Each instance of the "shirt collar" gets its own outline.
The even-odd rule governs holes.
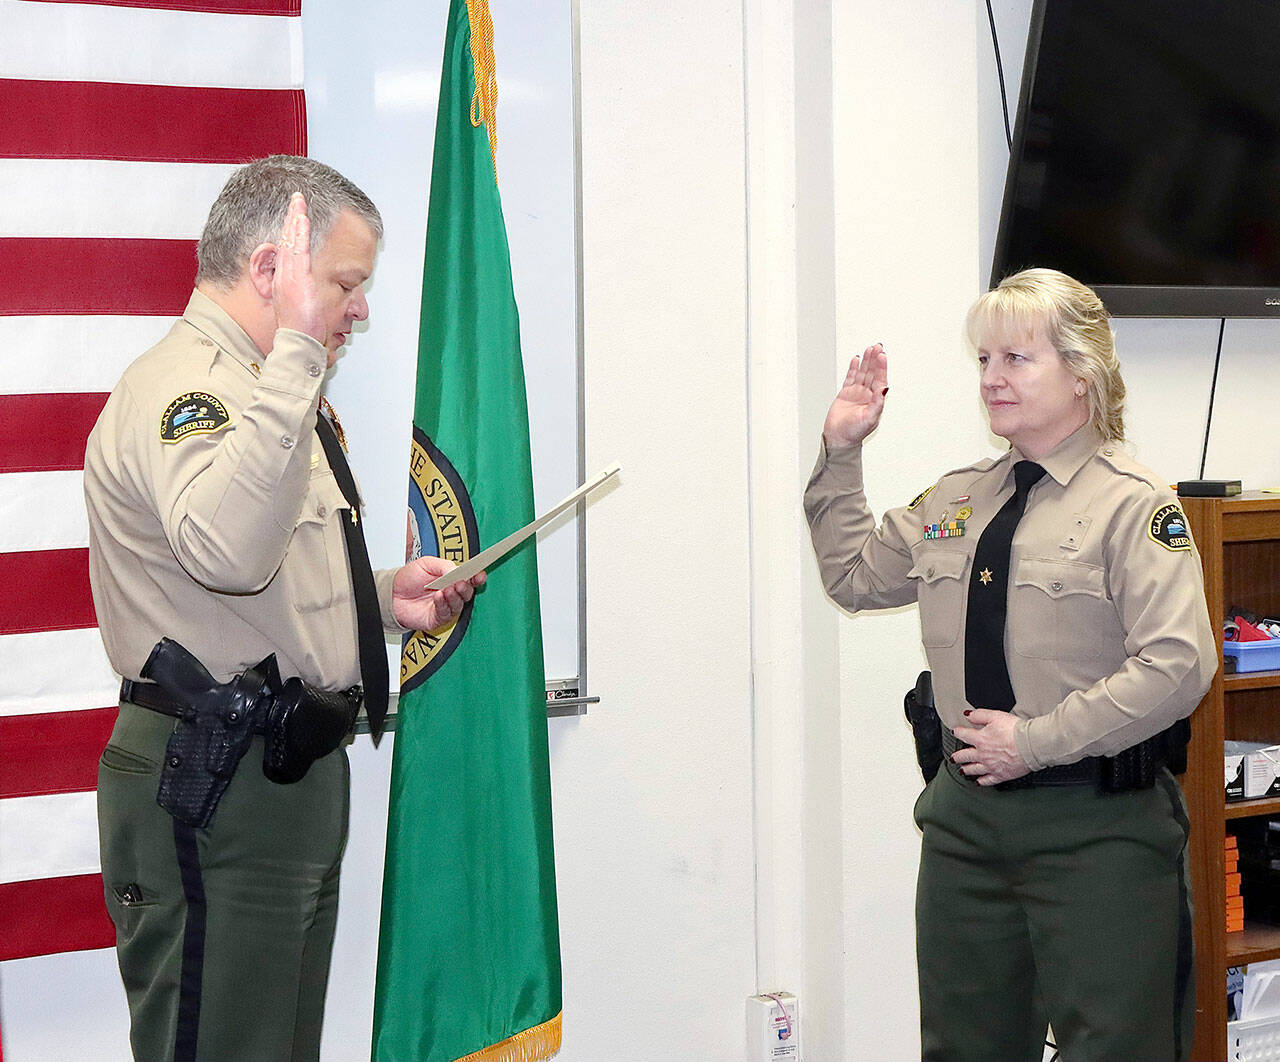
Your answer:
[[[183,319],[211,340],[255,376],[260,375],[260,367],[264,356],[242,328],[227,312],[212,299],[198,290],[193,290],[183,315]]]
[[[1086,423],[1042,458],[1038,462],[1059,485],[1065,486],[1084,465],[1098,450],[1103,442],[1101,435],[1090,423]],[[1028,459],[1012,445],[1009,452],[1009,467],[1010,471],[1016,461]]]

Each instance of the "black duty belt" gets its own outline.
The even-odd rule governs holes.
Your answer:
[[[1048,786],[1062,786],[1096,784],[1101,780],[1101,759],[1097,757],[1088,757],[1074,763],[1048,767],[1013,780],[999,784],[997,788],[1006,790]],[[957,750],[972,747],[958,739],[950,729],[942,725],[942,742],[944,754],[949,759]]]
[[[121,702],[128,702],[160,714],[179,719],[183,719],[191,709],[182,700],[169,694],[157,683],[124,679],[121,684],[119,698]],[[356,686],[347,691],[347,696],[360,697],[360,687]],[[264,727],[256,726],[254,732],[261,733],[265,732]]]

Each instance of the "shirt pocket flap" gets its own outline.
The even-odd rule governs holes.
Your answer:
[[[326,469],[313,475],[296,524],[323,524],[332,519],[335,512],[349,507],[332,473]]]
[[[1055,600],[1075,595],[1082,595],[1105,600],[1106,594],[1103,568],[1078,562],[1031,558],[1024,558],[1019,563],[1015,577],[1015,585],[1034,587]]]
[[[954,550],[929,550],[920,552],[915,565],[908,574],[909,578],[918,579],[925,583],[930,584],[948,579],[962,579],[968,560],[968,554]]]
[[[969,564],[969,555],[959,549],[924,549],[916,555],[916,563],[909,573],[909,577],[917,580],[920,623],[923,644],[930,649],[949,647],[955,643],[959,634],[967,588],[964,577]]]

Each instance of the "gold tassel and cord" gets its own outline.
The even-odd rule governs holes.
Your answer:
[[[561,1048],[561,1013],[549,1021],[521,1032],[498,1043],[457,1060],[457,1062],[542,1062],[553,1057]]]
[[[471,103],[471,122],[474,127],[487,126],[496,184],[497,180],[496,152],[497,148],[496,113],[498,92],[496,73],[496,62],[493,45],[493,26],[487,0],[466,0],[470,29],[470,47],[472,53],[476,90]]]

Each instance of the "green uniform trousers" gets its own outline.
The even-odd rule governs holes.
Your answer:
[[[1184,1062],[1191,1050],[1194,1015],[1190,889],[1186,866],[1187,814],[1179,786],[1166,770],[1151,789],[1104,795],[1088,785],[1001,791],[976,785],[948,762],[918,799],[915,816],[923,836],[917,895],[917,953],[920,983],[922,1058],[928,1062],[1041,1062],[1049,1023],[1065,1062]]]
[[[137,1062],[312,1062],[318,1058],[324,1000],[336,920],[339,868],[348,833],[349,769],[344,748],[316,761],[302,780],[289,786],[272,783],[261,773],[262,738],[254,737],[207,829],[182,826],[156,804],[160,765],[174,720],[125,703],[99,765],[98,808],[102,869],[108,910],[116,926],[118,959],[130,1009],[132,1049]]]

